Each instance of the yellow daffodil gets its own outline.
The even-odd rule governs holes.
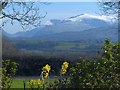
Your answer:
[[[48,74],[51,69],[51,68],[47,63],[46,66],[45,65],[42,69],[44,72],[48,72]]]
[[[49,74],[47,72],[44,77],[45,78],[47,78]]]
[[[47,78],[51,69],[51,67],[47,64],[45,64],[47,65],[42,68],[43,72],[42,70],[42,75],[44,79]]]
[[[62,66],[62,67],[67,69],[69,64],[68,62],[64,62]]]
[[[64,74],[68,71],[67,70],[69,63],[68,62],[64,62],[62,66],[61,73],[62,74]]]
[[[40,85],[40,79],[38,79],[37,82],[38,85]]]
[[[60,73],[64,74],[68,71],[66,69],[62,69],[62,72]]]

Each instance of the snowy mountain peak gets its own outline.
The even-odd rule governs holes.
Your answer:
[[[84,19],[96,19],[101,20],[107,22],[114,23],[115,21],[114,17],[113,16],[99,15],[85,14],[79,14],[81,15],[77,15],[69,18],[69,20],[74,21],[82,21]]]
[[[81,14],[79,15],[73,16],[69,18],[64,20],[56,19],[52,19],[48,21],[47,21],[43,24],[46,26],[50,26],[57,25],[63,23],[64,23],[68,22],[66,23],[70,22],[74,22],[85,23],[89,23],[87,22],[91,23],[95,22],[94,23],[100,22],[104,22],[109,24],[113,24],[116,23],[116,18],[115,20],[114,16],[98,15],[90,14]]]
[[[53,25],[54,24],[50,21],[46,21],[44,25],[49,26]]]
[[[61,20],[57,19],[51,19],[50,21],[46,21],[45,25],[50,25],[48,26],[55,25],[56,25],[62,22]]]

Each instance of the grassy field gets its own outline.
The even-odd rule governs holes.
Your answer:
[[[39,41],[34,40],[30,41],[32,40],[24,40],[26,41],[22,40],[18,40],[20,41],[12,41],[13,45],[18,46],[16,47],[20,49],[31,50],[48,50],[48,51],[52,49],[55,50],[72,50],[76,49],[74,50],[79,49],[84,49],[90,46],[92,46],[92,44],[96,45],[97,43],[96,42],[92,42],[91,40],[91,42],[79,41],[59,41],[61,42],[53,41],[46,41],[42,42],[44,41],[41,41],[37,40]],[[97,44],[100,45],[100,44],[101,43]]]
[[[31,80],[31,79],[27,80],[29,79],[23,80],[25,79],[13,79],[12,85],[11,88],[24,88],[24,82],[24,80],[26,85],[25,86],[27,88],[29,88],[29,80]],[[46,85],[53,82],[55,80],[51,79],[48,79],[44,82],[48,83]],[[32,79],[36,80],[38,79],[33,78]]]
[[[24,88],[23,80],[13,80],[13,82],[11,88]]]

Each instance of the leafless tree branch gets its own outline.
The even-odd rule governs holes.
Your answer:
[[[1,14],[0,19],[8,18],[12,21],[11,22],[12,25],[15,20],[19,22],[22,26],[24,28],[26,26],[31,25],[37,27],[39,27],[41,23],[41,19],[46,18],[44,17],[48,14],[46,13],[45,12],[43,16],[40,11],[41,11],[39,6],[43,3],[37,2],[38,3],[34,2],[14,2],[10,1],[12,2],[2,2],[2,4],[0,4],[0,9],[2,13],[2,16]]]
[[[103,14],[108,15],[116,15],[118,17],[119,12],[120,8],[120,1],[117,2],[116,0],[112,0],[108,2],[107,0],[106,1],[104,0],[99,0],[99,4],[101,8],[100,8],[103,12]]]

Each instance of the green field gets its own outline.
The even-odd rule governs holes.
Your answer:
[[[75,48],[80,48],[78,49],[84,48],[90,46],[88,45],[83,43],[77,42],[78,43],[72,42],[60,42],[59,44],[54,47],[57,49],[63,49],[67,50]]]
[[[36,40],[38,41],[34,40],[36,41],[32,40],[33,41],[29,40],[24,40],[26,41],[22,40],[18,40],[20,41],[12,41],[12,44],[18,48],[20,49],[31,50],[49,50],[47,51],[52,50],[76,50],[81,49],[79,50],[84,49],[86,50],[86,48],[91,47],[93,46],[94,47],[93,45],[100,47],[99,46],[102,44],[97,42],[98,41],[88,41],[90,42],[82,41],[58,41],[60,42],[56,41],[42,41]]]
[[[13,82],[11,88],[24,88],[24,85],[23,80],[13,80]]]
[[[14,79],[12,83],[11,88],[24,88],[24,80],[25,82],[25,87],[28,88],[29,88],[29,80],[18,79]],[[44,82],[48,83],[45,85],[49,85],[48,84],[53,82],[55,80],[51,79],[49,79]],[[33,79],[36,80],[38,79]]]

